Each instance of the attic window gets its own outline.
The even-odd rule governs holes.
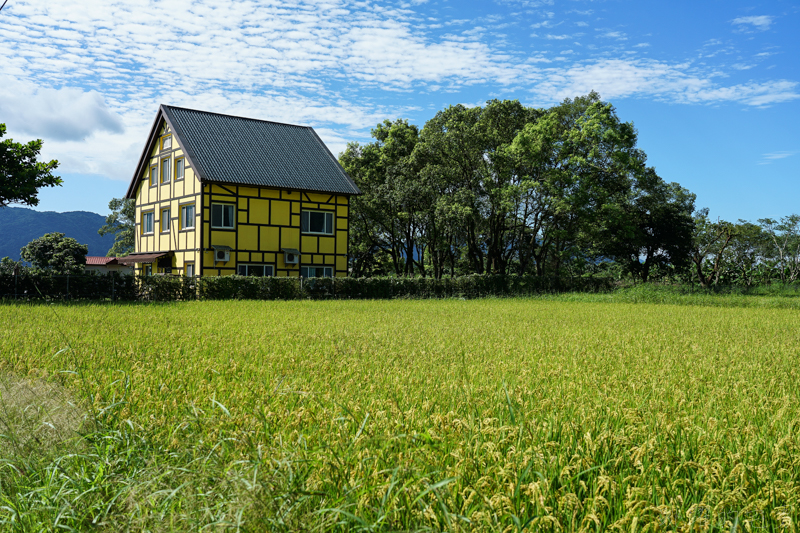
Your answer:
[[[178,158],[175,162],[175,181],[182,180],[184,177],[184,167],[185,163],[183,158]]]
[[[171,149],[171,144],[172,138],[171,140],[171,135],[167,135],[167,136],[162,137],[162,145],[161,149],[163,150],[167,150]]]

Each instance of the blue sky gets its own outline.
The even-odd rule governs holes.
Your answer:
[[[109,199],[123,195],[159,103],[313,126],[335,154],[350,141],[369,142],[369,129],[385,118],[403,117],[421,126],[439,110],[450,104],[480,105],[490,98],[517,99],[529,106],[548,106],[595,89],[616,107],[621,118],[637,125],[640,146],[660,175],[697,193],[699,207],[710,207],[712,216],[732,220],[783,216],[800,211],[800,60],[800,4],[786,0],[761,1],[507,0],[482,1],[414,0],[404,2],[323,0],[226,1],[195,0],[103,2],[94,0],[53,2],[10,0],[0,14],[0,116],[15,140],[44,139],[44,157],[59,159],[64,187],[41,191],[39,210],[87,210],[106,214]]]

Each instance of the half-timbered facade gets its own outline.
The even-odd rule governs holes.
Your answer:
[[[311,128],[161,105],[126,196],[136,200],[136,251],[125,260],[135,265],[138,274],[170,273],[174,274],[211,276],[236,274],[316,277],[346,276],[347,264],[350,197],[360,191]]]

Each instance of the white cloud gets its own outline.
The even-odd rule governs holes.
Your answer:
[[[344,139],[366,138],[368,129],[385,117],[403,116],[411,108],[384,104],[388,93],[402,93],[410,99],[417,93],[452,93],[474,86],[509,92],[516,87],[531,87],[537,98],[553,103],[595,89],[605,98],[631,96],[689,103],[733,102],[760,107],[798,98],[798,84],[787,80],[755,82],[726,86],[713,82],[717,75],[710,69],[634,58],[576,61],[568,49],[554,57],[538,52],[507,51],[498,41],[490,44],[481,36],[497,26],[466,19],[441,20],[453,34],[434,34],[437,20],[422,16],[408,7],[420,2],[410,0],[401,6],[376,0],[234,0],[223,5],[211,0],[131,1],[120,3],[92,0],[78,4],[15,0],[11,9],[0,18],[0,57],[4,58],[0,86],[0,116],[16,131],[45,138],[45,151],[62,161],[62,170],[97,173],[128,180],[158,105],[163,103],[314,126],[335,153],[344,147]],[[535,27],[552,28],[559,25],[548,11]],[[543,37],[550,41],[568,41],[582,36],[549,33]],[[529,7],[553,4],[551,0],[512,2]],[[605,29],[605,38],[624,39],[626,34]],[[578,50],[579,43],[564,42],[562,47]],[[591,44],[579,50],[596,49]]]
[[[740,17],[732,20],[732,24],[742,27],[751,27],[757,30],[764,31],[769,29],[774,19],[772,16],[760,15],[762,16],[750,16]]]
[[[10,129],[29,135],[66,141],[71,140],[82,140],[96,132],[122,133],[124,129],[122,119],[109,108],[101,94],[94,90],[87,91],[77,87],[63,87],[58,89],[38,87],[33,84],[19,81],[9,76],[0,76],[0,116]]]
[[[605,38],[620,40],[628,40],[625,34],[621,32],[617,31],[606,31],[606,32],[598,35],[598,37]]]
[[[787,158],[792,156],[798,153],[797,151],[781,151],[777,152],[767,153],[762,156],[762,161],[758,164],[764,165],[772,163],[774,161]]]
[[[673,64],[651,60],[632,59],[628,60],[602,60],[575,65],[565,70],[550,70],[542,73],[541,81],[535,85],[533,92],[540,98],[555,102],[596,90],[605,99],[624,97],[649,97],[671,102],[700,104],[730,102],[761,107],[793,100],[800,98],[800,83],[784,80],[758,83],[754,82],[730,86],[721,86],[715,83],[708,74],[692,68],[690,64]]]

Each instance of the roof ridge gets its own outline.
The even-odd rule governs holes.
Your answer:
[[[304,126],[302,125],[276,121],[242,116],[215,112],[183,107],[164,104],[161,104],[162,107],[177,110],[188,111],[210,115],[222,116],[223,117],[240,119],[249,121],[260,122],[307,129],[314,129],[310,126]]]

